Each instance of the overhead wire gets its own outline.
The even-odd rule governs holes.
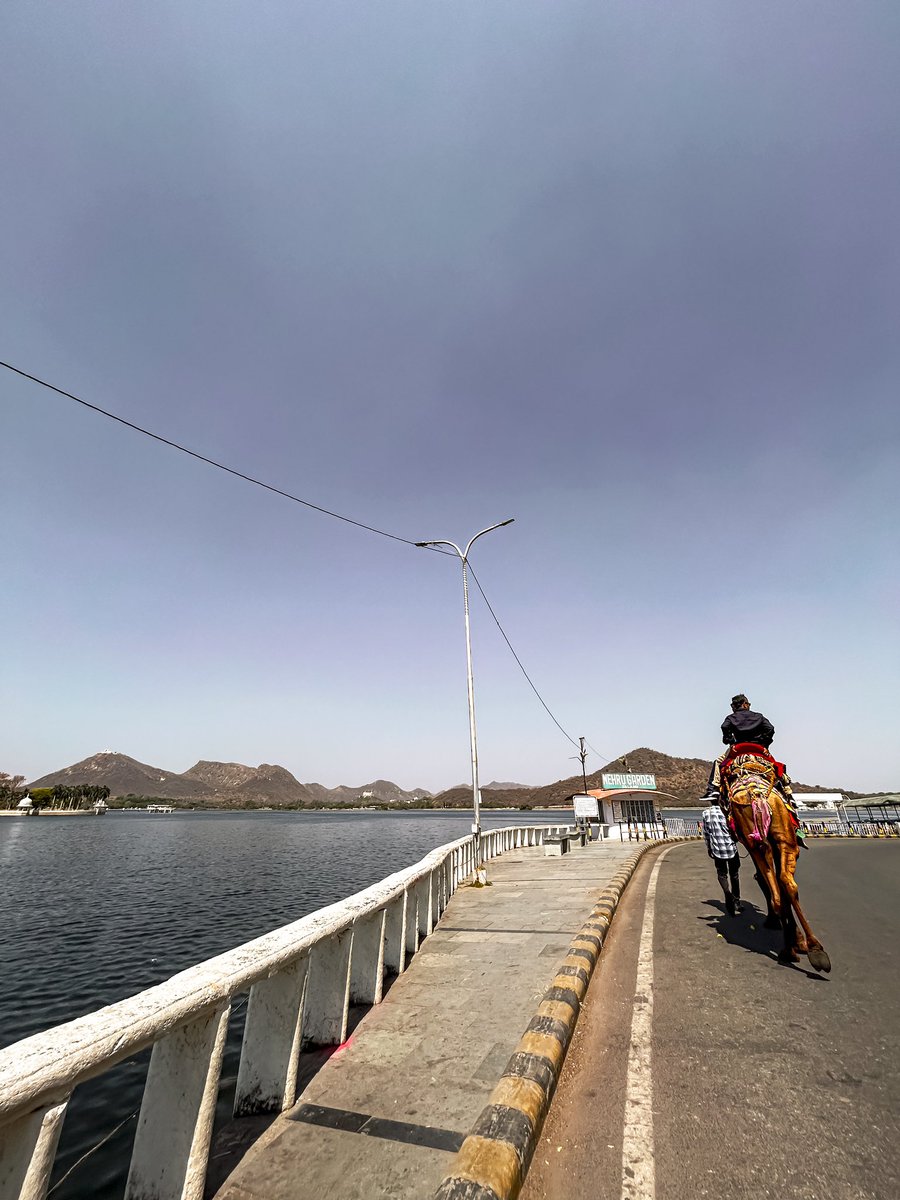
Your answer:
[[[0,366],[13,373],[140,434],[239,479],[334,519],[397,542],[415,547],[422,544],[412,540],[328,509],[221,462],[127,419],[10,363],[0,360]],[[540,703],[560,732],[576,749],[580,749],[579,743],[567,732],[546,703],[528,673],[502,625],[472,567],[468,563],[468,569],[500,633],[524,677]],[[453,553],[436,546],[426,546],[432,551],[445,555]],[[605,757],[592,747],[590,748],[601,758]]]
[[[386,538],[412,546],[417,545],[414,540],[384,530],[326,508],[225,464],[175,441],[126,419],[7,362],[0,360],[0,366],[57,394],[130,429],[235,477],[327,516]],[[438,553],[445,554],[450,553],[437,547],[428,547]]]
[[[525,678],[538,700],[553,722],[563,735],[575,748],[580,750],[579,742],[569,734],[556,717],[545,701],[528,673],[495,612],[476,574],[469,563],[468,570],[505,642]]]

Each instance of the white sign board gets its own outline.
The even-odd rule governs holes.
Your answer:
[[[577,820],[599,820],[599,802],[597,798],[587,795],[573,795],[574,815]]]
[[[655,774],[613,774],[602,774],[602,785],[605,790],[620,789],[633,789],[656,790],[656,779]]]

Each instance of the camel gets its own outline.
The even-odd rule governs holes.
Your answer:
[[[830,958],[821,943],[814,935],[800,905],[797,885],[794,876],[799,849],[794,822],[776,785],[783,770],[762,747],[747,743],[735,746],[720,769],[728,804],[728,812],[735,834],[747,849],[755,865],[757,879],[766,898],[768,910],[766,927],[783,928],[784,944],[778,960],[785,963],[799,962],[801,954],[806,954],[811,965],[816,971],[827,972],[831,970]]]

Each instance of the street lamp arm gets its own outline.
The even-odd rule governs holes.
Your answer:
[[[416,547],[421,548],[428,548],[436,546],[448,546],[452,548],[461,559],[464,557],[462,552],[456,544],[450,541],[442,540],[433,540],[431,541],[423,541],[415,543]]]
[[[460,556],[465,560],[471,548],[475,541],[482,536],[487,533],[513,523],[514,518],[511,518],[491,526],[481,531],[472,537],[469,542],[464,553]]]

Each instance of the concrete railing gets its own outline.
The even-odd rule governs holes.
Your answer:
[[[430,934],[458,885],[476,870],[474,837],[469,836],[435,849],[421,861],[348,898],[189,969],[146,991],[13,1045],[0,1052],[0,1200],[44,1200],[66,1109],[74,1088],[144,1049],[152,1048],[125,1192],[126,1200],[202,1200],[228,1021],[235,996],[249,992],[234,1106],[235,1116],[284,1111],[296,1101],[299,1055],[303,1047],[341,1044],[346,1038],[350,1003],[379,1004],[386,972],[401,974],[423,939]],[[482,832],[482,859],[488,861],[509,850],[542,844],[545,836],[564,827],[524,826]]]

